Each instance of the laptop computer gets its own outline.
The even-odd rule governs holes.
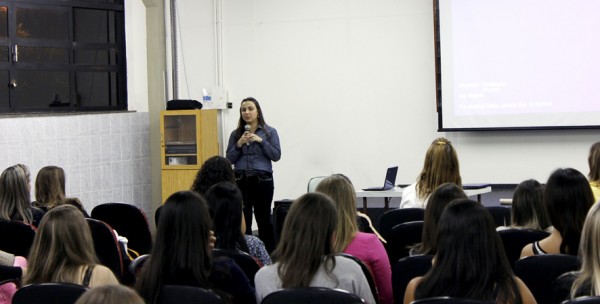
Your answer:
[[[395,183],[397,175],[398,167],[396,166],[397,167],[392,167],[388,168],[386,174],[384,183],[383,187],[375,187],[365,188],[362,190],[367,191],[383,191],[392,189],[395,187]]]

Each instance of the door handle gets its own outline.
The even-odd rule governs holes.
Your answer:
[[[11,80],[9,84],[9,87],[12,88],[16,88],[17,86],[18,85],[16,80]]]

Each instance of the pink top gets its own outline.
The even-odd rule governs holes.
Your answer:
[[[370,268],[378,291],[378,296],[381,304],[393,304],[393,299],[391,273],[391,268],[388,256],[383,245],[376,235],[369,233],[357,232],[354,238],[344,251],[346,253],[355,256]]]

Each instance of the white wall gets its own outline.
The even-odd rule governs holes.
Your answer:
[[[223,110],[225,141],[237,122],[239,101],[246,96],[254,96],[261,102],[267,122],[277,128],[282,142],[282,159],[274,166],[276,186],[275,199],[294,198],[306,191],[306,185],[309,177],[339,172],[347,174],[358,188],[382,183],[383,175],[389,165],[399,165],[398,183],[411,183],[421,169],[425,151],[434,137],[447,136],[458,150],[464,182],[517,183],[527,178],[536,178],[544,182],[552,170],[558,167],[574,167],[587,175],[587,151],[591,143],[600,140],[600,130],[566,131],[486,132],[438,133],[435,106],[435,81],[432,2],[420,0],[333,0],[329,1],[255,0],[223,2],[223,36],[224,84],[234,105],[234,110]],[[212,56],[207,42],[214,38],[207,18],[211,18],[212,0],[178,0],[185,7],[183,36],[187,78],[196,80],[190,83],[191,98],[202,99],[197,88],[212,85],[210,65],[206,60]],[[190,18],[199,25],[191,26]]]

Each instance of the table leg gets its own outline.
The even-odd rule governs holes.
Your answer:
[[[384,200],[384,209],[383,213],[384,212],[388,211],[389,207],[389,203],[391,199],[390,197],[385,197]]]
[[[367,198],[365,197],[363,197],[363,208],[362,212],[365,214],[367,214]]]

